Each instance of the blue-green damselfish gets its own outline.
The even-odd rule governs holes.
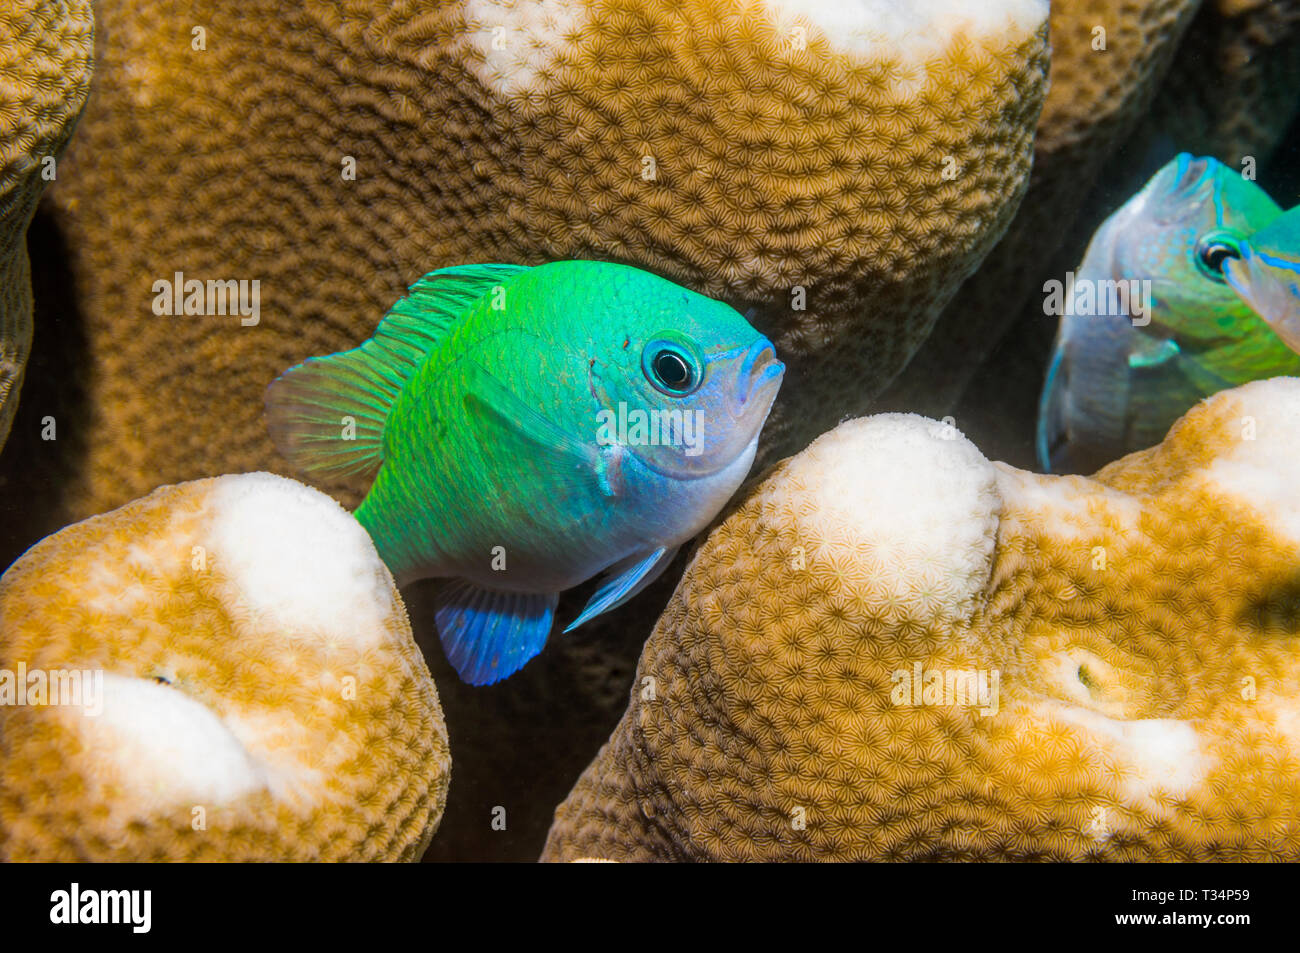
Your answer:
[[[1146,185],[1098,228],[1079,268],[1075,287],[1094,293],[1092,313],[1065,313],[1060,322],[1040,402],[1036,446],[1040,464],[1047,472],[1089,472],[1125,454],[1159,443],[1175,420],[1206,396],[1256,379],[1300,373],[1300,359],[1228,284],[1228,268],[1244,253],[1248,240],[1280,218],[1282,210],[1259,185],[1214,159],[1182,154],[1165,165]],[[1123,291],[1118,309],[1104,292]]]
[[[266,415],[271,438],[286,458],[311,476],[371,475],[372,483],[356,514],[400,585],[419,578],[446,577],[434,618],[447,658],[464,681],[483,686],[510,676],[541,651],[551,630],[558,593],[605,571],[605,577],[572,628],[628,600],[663,571],[679,547],[709,523],[746,477],[784,371],[771,343],[734,309],[638,269],[613,263],[562,261],[533,267],[488,263],[442,269],[423,276],[385,315],[372,338],[353,350],[308,360],[282,374],[267,388]]]

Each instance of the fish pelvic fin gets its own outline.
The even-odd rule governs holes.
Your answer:
[[[661,547],[649,552],[639,552],[612,566],[606,576],[577,619],[563,630],[566,634],[594,617],[617,607],[631,599],[662,574],[677,553],[678,547]]]
[[[312,358],[288,370],[269,385],[265,398],[266,419],[272,442],[290,463],[308,475],[327,478],[374,474],[382,462],[383,432],[391,407],[424,358],[444,340],[461,315],[476,302],[524,270],[526,266],[489,264],[440,269],[421,277],[385,315],[372,337],[357,348],[327,356]]]
[[[488,590],[462,580],[455,580],[444,586],[439,594],[435,618],[440,640],[450,663],[464,682],[477,686],[493,684],[514,674],[541,651],[551,630],[559,593],[519,593]]]

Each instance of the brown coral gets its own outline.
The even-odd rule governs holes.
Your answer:
[[[57,177],[57,159],[74,127],[86,99],[90,82],[93,41],[93,21],[89,0],[24,0],[6,3],[0,11],[0,448],[4,445],[12,424],[32,338],[32,299],[26,233],[40,195],[46,185]]]
[[[1253,157],[1256,168],[1267,162],[1288,126],[1300,112],[1300,97],[1296,94],[1295,77],[1300,74],[1300,0],[1207,0],[1192,25],[1149,116],[1142,123],[1143,131],[1151,134],[1135,144],[1138,151],[1149,144],[1150,137],[1159,137],[1179,150],[1215,157],[1239,170],[1245,157]]]
[[[395,586],[361,526],[324,494],[270,474],[249,474],[167,487],[111,513],[74,525],[39,543],[0,579],[0,860],[415,860],[426,848],[443,812],[450,766],[442,712]]]
[[[1188,413],[1160,446],[1116,462],[1093,478],[1038,476],[989,462],[951,428],[910,416],[885,415],[846,423],[777,468],[703,544],[644,650],[628,712],[556,816],[544,859],[668,860],[875,859],[1295,859],[1300,856],[1300,513],[1294,493],[1300,468],[1293,437],[1300,420],[1300,379],[1280,378],[1221,393]]]
[[[796,50],[798,14],[778,23],[764,3],[703,1],[566,3],[592,22],[566,60],[526,15],[544,4],[357,0],[210,2],[190,13],[158,0],[100,0],[95,93],[40,222],[44,237],[67,244],[66,271],[50,277],[35,353],[59,388],[25,403],[27,445],[10,447],[0,477],[6,497],[26,501],[7,526],[11,553],[69,521],[116,505],[161,483],[247,469],[285,470],[266,437],[260,410],[264,385],[294,362],[364,341],[383,312],[421,272],[466,260],[532,261],[578,255],[628,261],[722,295],[772,294],[788,304],[795,281],[806,279],[808,310],[773,313],[762,324],[788,355],[787,396],[798,374],[821,421],[806,423],[806,441],[879,386],[866,362],[885,368],[906,359],[950,286],[979,262],[1023,190],[1047,61],[1042,32],[975,30],[972,45],[945,58],[948,30],[920,31],[936,52],[934,75],[912,93],[888,81],[891,46],[873,64],[839,48],[805,15],[805,50]],[[625,684],[663,593],[645,593],[626,611],[643,623],[572,632],[517,677],[487,692],[462,687],[433,643],[427,653],[458,742],[458,781],[430,856],[520,859],[536,856],[556,803],[622,712]],[[260,324],[243,328],[239,316],[155,316],[153,283],[180,271],[188,278],[261,280]],[[481,71],[528,48],[551,78],[526,94],[500,94]],[[434,635],[428,585],[407,590],[417,637]],[[509,807],[509,833],[489,827],[491,808]],[[58,417],[58,441],[39,440],[43,416]],[[643,156],[653,153],[656,178],[643,180]],[[529,797],[513,796],[520,777],[529,778]],[[950,154],[962,175],[943,179]],[[769,436],[795,432],[774,419]],[[561,610],[575,616],[587,591]]]

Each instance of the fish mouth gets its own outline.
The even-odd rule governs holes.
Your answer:
[[[679,479],[700,478],[732,466],[748,452],[751,456],[759,434],[766,421],[780,387],[785,369],[770,341],[760,336],[755,342],[712,355],[709,363],[717,365],[709,378],[715,383],[704,399],[686,411],[695,429],[690,443],[684,437],[680,445],[670,440],[667,445],[638,447],[637,454],[645,466],[659,474]]]
[[[1088,245],[1077,270],[1078,278],[1100,279],[1130,277],[1122,257],[1132,241],[1125,241],[1136,230],[1149,229],[1152,224],[1166,226],[1191,218],[1212,194],[1215,165],[1213,160],[1195,158],[1183,152],[1152,178],[1143,189],[1117,209],[1098,227]]]
[[[1149,228],[1151,224],[1167,226],[1196,220],[1206,202],[1213,201],[1219,162],[1211,158],[1197,158],[1188,153],[1181,153],[1152,177],[1144,188],[1109,216],[1096,231],[1085,253],[1079,272],[1092,271],[1095,277],[1122,274],[1119,252],[1121,239],[1135,228]]]
[[[777,358],[773,345],[765,337],[760,337],[746,351],[736,375],[736,385],[731,402],[731,413],[735,419],[745,419],[761,411],[764,419],[778,393],[786,366]]]

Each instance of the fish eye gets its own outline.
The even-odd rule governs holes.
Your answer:
[[[1201,271],[1214,281],[1224,282],[1224,268],[1227,260],[1242,257],[1239,245],[1235,239],[1219,234],[1212,234],[1204,237],[1198,244],[1195,252],[1197,264]]]
[[[647,377],[656,389],[671,396],[684,396],[695,390],[701,381],[702,375],[699,362],[687,347],[676,342],[660,339],[648,343],[643,353],[643,369]]]

